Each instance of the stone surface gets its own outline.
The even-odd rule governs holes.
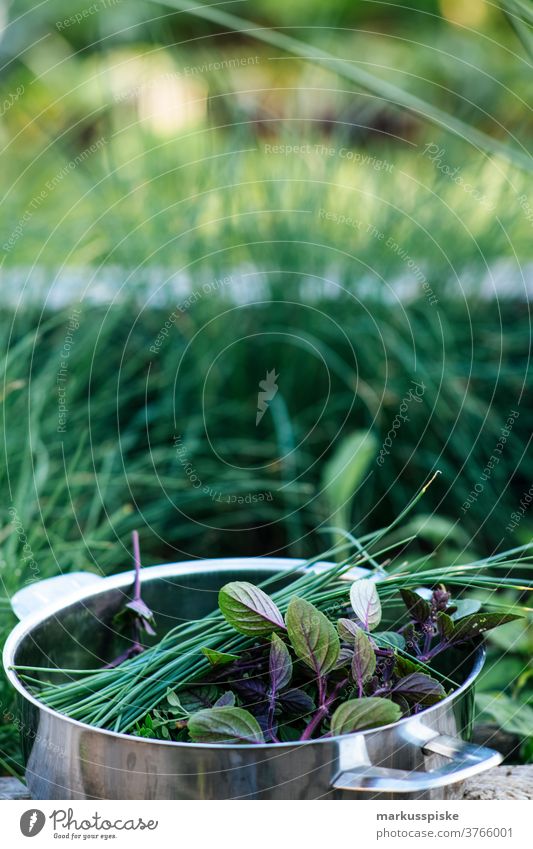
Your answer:
[[[479,775],[465,782],[463,798],[475,800],[501,800],[514,799],[529,800],[533,799],[533,764],[524,766],[500,766]]]
[[[13,799],[29,799],[30,797],[27,789],[17,778],[3,777],[0,780],[0,800]]]

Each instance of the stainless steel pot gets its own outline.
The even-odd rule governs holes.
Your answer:
[[[458,798],[461,781],[501,762],[500,753],[467,743],[472,718],[474,682],[483,665],[483,649],[460,654],[454,673],[464,683],[451,695],[419,715],[379,729],[321,740],[290,744],[228,745],[185,744],[143,739],[93,728],[49,709],[31,695],[11,668],[13,664],[78,668],[98,665],[112,657],[121,647],[111,621],[132,589],[132,571],[108,578],[80,575],[78,588],[62,599],[63,583],[74,580],[70,575],[36,585],[45,607],[37,612],[27,612],[35,598],[35,586],[30,599],[24,590],[13,606],[25,615],[9,637],[4,650],[4,667],[20,696],[22,737],[26,759],[26,779],[34,799],[281,799]],[[159,638],[179,621],[197,618],[215,608],[218,589],[229,580],[261,581],[271,573],[281,573],[299,563],[293,560],[268,558],[193,561],[143,569],[143,596],[157,616]],[[57,601],[48,603],[52,592]]]

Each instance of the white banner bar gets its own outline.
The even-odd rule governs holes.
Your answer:
[[[0,803],[1,843],[7,849],[32,846],[36,848],[81,845],[175,849],[198,846],[219,849],[301,849],[332,849],[382,847],[386,849],[427,849],[429,840],[439,847],[470,847],[524,849],[533,844],[531,823],[533,803],[525,801],[401,802],[334,802],[330,801],[276,802],[249,801],[219,802],[185,801],[155,802],[109,801],[49,802],[8,801]]]

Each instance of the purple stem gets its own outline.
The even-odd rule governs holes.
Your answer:
[[[114,668],[130,658],[142,653],[143,648],[140,642],[140,624],[136,616],[133,622],[133,638],[132,645],[116,658],[104,667],[106,669]],[[133,597],[135,601],[141,600],[141,587],[140,576],[141,566],[139,537],[138,533],[135,529],[132,533],[132,539],[134,563],[135,574],[134,585],[134,592]]]
[[[139,537],[138,530],[132,531],[132,539],[134,566],[135,571],[134,588],[134,592],[133,596],[135,601],[141,600],[141,583],[140,579],[141,563]],[[140,641],[140,623],[136,617],[133,624],[134,639],[132,649],[133,653],[139,653],[143,650]]]
[[[306,727],[299,740],[302,741],[310,739],[313,733],[327,715],[331,706],[336,699],[340,691],[347,683],[349,679],[347,678],[338,683],[328,698],[325,697],[325,681],[322,677],[318,679],[319,701],[319,708]]]
[[[432,626],[430,630],[429,628],[425,633],[423,646],[422,651],[422,656],[427,654],[430,650],[431,644],[434,634]]]
[[[276,701],[276,695],[273,691],[270,696],[270,700],[268,714],[268,731],[271,738],[272,742],[279,743],[280,741],[276,734],[274,730],[274,716]]]
[[[141,561],[140,554],[139,535],[137,530],[133,530],[132,535],[133,553],[135,574],[134,589],[134,600],[137,601],[141,599],[141,585],[140,581]]]
[[[426,663],[438,654],[444,650],[452,646],[454,644],[450,642],[441,641],[429,651],[424,654],[419,655],[418,659]]]

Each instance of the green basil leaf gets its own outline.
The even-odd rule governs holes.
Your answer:
[[[350,599],[351,605],[355,613],[365,630],[370,631],[379,625],[382,616],[381,605],[377,589],[375,583],[368,579],[359,579],[353,583],[350,592]]]
[[[271,639],[271,644],[269,658],[269,667],[271,690],[274,694],[288,685],[292,677],[293,666],[289,650],[281,638],[273,632]]]
[[[405,640],[403,636],[396,632],[382,631],[384,632],[374,632],[372,635],[372,640],[381,648],[390,648],[403,650],[405,647]]]
[[[295,727],[288,725],[284,724],[279,727],[278,732],[279,738],[281,742],[289,743],[298,742],[301,736],[301,731]]]
[[[175,692],[170,689],[172,688],[167,688],[166,697],[169,704],[174,707],[181,708],[182,706],[181,702],[179,698]]]
[[[218,688],[213,685],[203,685],[199,686],[184,689],[179,691],[179,700],[183,709],[188,713],[192,714],[204,708],[208,708],[212,707],[218,697]]]
[[[325,615],[310,603],[294,596],[289,603],[286,618],[287,630],[291,644],[297,656],[301,660],[314,671],[317,677],[322,676],[334,667],[340,652],[340,642],[335,628]]]
[[[451,617],[453,620],[457,620],[478,612],[481,607],[481,601],[476,599],[460,599],[458,600],[452,600],[451,604],[456,608]]]
[[[191,716],[188,722],[188,730],[191,738],[194,742],[213,743],[263,743],[264,739],[260,726],[254,716],[245,709],[234,707],[215,707],[210,709],[202,710]]]
[[[209,661],[212,666],[215,667],[225,665],[240,659],[238,655],[213,650],[207,647],[202,647],[201,651]]]
[[[358,685],[361,691],[364,685],[372,676],[376,668],[376,657],[370,641],[363,631],[359,629],[359,633],[355,637],[353,656],[351,669],[354,680]]]
[[[387,699],[376,697],[349,700],[340,705],[333,714],[331,721],[331,732],[333,736],[349,733],[390,724],[401,718],[401,709],[398,705]]]
[[[394,673],[400,678],[416,672],[422,672],[424,668],[415,662],[401,655],[397,655],[395,658]]]
[[[219,592],[219,607],[224,617],[231,626],[241,633],[250,636],[263,636],[271,633],[278,628],[285,629],[285,625],[280,611],[270,597],[259,588],[250,583],[237,581],[226,584]]]

